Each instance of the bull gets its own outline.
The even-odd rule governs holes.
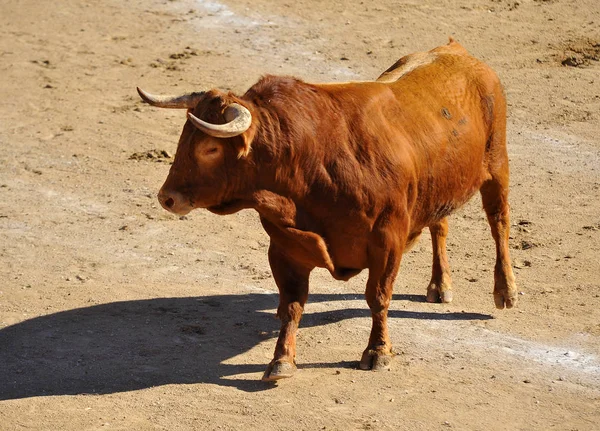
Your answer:
[[[241,97],[214,89],[172,97],[153,95],[137,88],[142,99],[155,107],[187,109],[187,117],[168,176],[157,197],[162,207],[175,214],[184,215],[199,207],[224,216],[247,208],[255,209],[270,240],[268,255],[270,267],[280,294],[277,315],[282,323],[273,358],[262,377],[266,382],[291,377],[296,369],[296,333],[309,293],[309,275],[315,267],[326,268],[336,280],[347,280],[367,268],[369,272],[365,295],[372,317],[372,330],[360,362],[360,369],[388,370],[393,354],[387,327],[388,310],[402,255],[415,243],[424,228],[430,228],[433,248],[432,276],[427,289],[427,301],[448,303],[453,299],[451,275],[446,253],[447,217],[479,191],[496,246],[493,297],[497,308],[511,308],[517,303],[517,291],[509,254],[509,170],[506,143],[506,100],[497,74],[451,39],[448,44],[429,51],[403,57],[373,82],[311,84],[292,77],[264,76]]]

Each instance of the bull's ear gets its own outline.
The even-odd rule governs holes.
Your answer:
[[[246,108],[236,103],[234,103],[224,110],[224,115],[225,121],[229,124],[234,124],[234,122],[243,122],[242,132],[238,134],[234,140],[238,154],[238,159],[240,159],[248,156],[251,150],[252,144],[256,134],[257,128],[257,123],[258,119],[251,115],[250,111]],[[243,121],[240,121],[241,117],[243,117]]]
[[[242,143],[238,145],[238,159],[240,159],[248,156],[251,150],[252,143],[255,137],[256,133],[257,127],[254,120],[250,127],[243,133],[238,137],[241,138],[237,141]]]

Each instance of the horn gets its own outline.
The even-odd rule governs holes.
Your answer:
[[[163,108],[184,109],[191,109],[195,108],[205,92],[196,92],[187,94],[180,96],[170,96],[154,95],[146,92],[138,87],[136,88],[141,98],[147,103],[154,106]]]
[[[250,128],[252,122],[252,116],[249,110],[243,106],[236,103],[231,103],[226,109],[224,113],[225,118],[229,120],[226,124],[214,124],[208,123],[196,117],[190,112],[188,112],[188,117],[192,124],[205,133],[214,137],[221,138],[228,138],[240,135]]]

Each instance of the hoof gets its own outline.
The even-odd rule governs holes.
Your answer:
[[[448,303],[452,302],[453,294],[449,287],[445,286],[444,285],[443,290],[439,288],[434,284],[430,284],[428,287],[426,300],[430,303],[437,303],[439,302],[444,303]]]
[[[426,298],[427,302],[431,303],[435,303],[439,302],[440,298],[439,291],[438,293],[437,289],[428,289]]]
[[[283,360],[273,360],[268,366],[262,378],[262,381],[271,382],[286,378],[289,378],[293,376],[297,369],[296,365],[292,362],[287,361]]]
[[[518,297],[516,289],[508,291],[500,292],[494,292],[494,297],[495,305],[497,309],[502,309],[506,308],[508,309],[512,308],[516,305]]]
[[[440,297],[440,301],[443,303],[451,303],[453,299],[453,295],[452,291],[448,290],[446,291],[441,292]]]
[[[367,349],[363,354],[360,363],[360,369],[365,370],[382,371],[390,369],[392,361],[395,355],[393,352],[387,353],[377,350]]]

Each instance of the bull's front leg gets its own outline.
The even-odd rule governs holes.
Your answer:
[[[277,315],[281,322],[281,328],[273,359],[268,366],[263,376],[262,381],[274,381],[284,378],[292,377],[296,370],[295,358],[296,354],[296,335],[298,327],[308,295],[309,277],[312,268],[303,266],[294,262],[279,249],[275,244],[271,243],[269,250],[269,261],[275,281],[279,290],[280,298]]]
[[[372,313],[372,328],[368,345],[363,353],[360,363],[360,368],[364,370],[382,370],[389,369],[394,356],[387,326],[388,309],[391,301],[393,290],[393,284],[399,269],[402,254],[407,235],[404,226],[395,226],[386,221],[386,224],[377,228],[372,239],[369,243],[369,276],[366,289],[366,299]]]

